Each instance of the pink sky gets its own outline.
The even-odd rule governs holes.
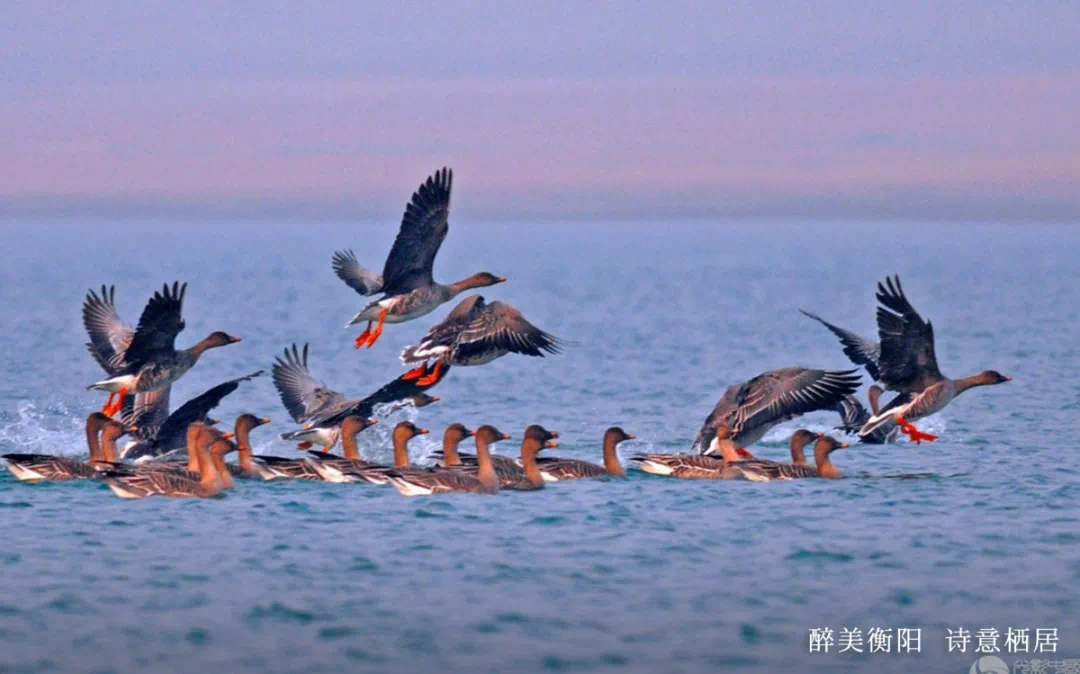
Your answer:
[[[575,58],[554,45],[547,74],[526,57],[500,65],[439,65],[436,73],[424,74],[409,60],[388,69],[361,62],[335,67],[279,62],[242,50],[250,36],[240,35],[237,67],[211,57],[194,72],[175,65],[203,53],[181,35],[169,35],[159,51],[152,40],[104,58],[89,46],[68,45],[74,65],[18,52],[0,84],[0,209],[21,212],[97,209],[269,211],[282,204],[323,212],[376,213],[397,210],[422,178],[444,163],[457,171],[455,206],[478,215],[764,215],[1042,219],[1075,219],[1080,213],[1080,78],[1073,62],[1023,56],[983,69],[945,53],[942,64],[924,63],[917,39],[897,55],[900,66],[835,64],[817,54],[770,67],[707,66],[718,52],[706,39],[695,49],[669,37],[679,62],[667,66],[599,67],[610,55],[599,46]],[[818,43],[802,35],[807,44],[846,58],[860,58],[859,45]],[[868,62],[883,57],[869,42],[861,47]],[[312,47],[303,39],[292,47],[298,59]],[[609,48],[645,58],[626,43]],[[769,54],[764,47],[749,45],[742,52]],[[793,26],[779,26],[777,35],[791,34]],[[456,48],[475,56],[476,44]],[[924,40],[941,39],[927,28]],[[83,51],[97,60],[78,62]]]

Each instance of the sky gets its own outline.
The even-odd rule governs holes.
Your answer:
[[[817,2],[317,2],[16,2],[0,3],[0,215],[174,214],[243,216],[396,217],[422,179],[444,164],[455,169],[454,213],[492,219],[593,217],[824,218],[1034,221],[1080,221],[1080,2],[822,0]]]

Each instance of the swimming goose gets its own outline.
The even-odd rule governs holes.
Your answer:
[[[476,439],[478,464],[476,474],[469,474],[459,470],[387,470],[386,475],[390,482],[402,495],[409,496],[426,495],[451,492],[463,492],[493,494],[499,490],[500,479],[496,473],[489,450],[491,444],[511,437],[490,425],[483,425],[473,433],[470,430],[469,435],[475,435]],[[457,438],[453,441],[453,448],[444,452],[444,456],[453,457],[456,452],[456,446],[461,438]],[[446,437],[455,426],[465,428],[460,424],[453,424],[444,436],[444,451],[447,447]]]
[[[820,433],[814,433],[805,429],[799,429],[792,436],[789,443],[792,463],[781,462],[753,457],[749,458],[742,457],[730,452],[724,458],[741,469],[757,471],[759,477],[769,480],[779,480],[818,477],[817,469],[807,464],[804,447],[824,435]],[[728,438],[728,429],[722,425],[718,428],[717,435],[718,442]]]
[[[581,460],[556,457],[543,457],[537,459],[538,467],[545,481],[551,482],[590,477],[625,476],[625,471],[619,461],[616,449],[619,443],[636,437],[629,433],[618,427],[611,427],[605,431],[602,443],[603,466]]]
[[[992,370],[955,380],[947,378],[940,372],[936,359],[933,330],[930,322],[923,319],[907,300],[900,283],[899,276],[879,282],[876,296],[879,303],[877,318],[881,347],[879,364],[881,381],[887,390],[899,392],[885,407],[868,420],[859,431],[861,438],[882,430],[887,431],[898,425],[901,431],[917,444],[924,440],[933,441],[937,437],[920,431],[910,422],[939,412],[957,396],[973,387],[997,385],[1012,379]]]
[[[823,436],[816,441],[814,450],[816,467],[818,477],[826,479],[837,479],[843,477],[838,469],[832,464],[830,456],[832,452],[838,449],[846,448],[849,446],[829,436]]]
[[[243,413],[236,419],[234,436],[238,454],[238,464],[227,464],[227,468],[233,477],[247,479],[261,477],[261,473],[255,463],[250,437],[250,431],[262,425],[270,423],[270,419],[265,417],[257,417],[249,413]]]
[[[357,471],[369,468],[384,468],[380,464],[362,459],[359,452],[357,441],[357,435],[364,430],[376,424],[376,420],[371,418],[366,419],[351,414],[341,422],[341,440],[344,451],[344,457],[321,453],[311,452],[309,456],[305,459],[323,480],[331,482],[352,482],[357,480],[342,475],[347,471]]]
[[[97,467],[104,458],[100,451],[99,436],[104,425],[110,422],[109,418],[98,412],[88,415],[85,427],[89,456],[86,462],[68,456],[64,456],[30,453],[11,453],[0,455],[10,471],[18,480],[32,482],[94,478],[98,472]],[[127,431],[121,426],[116,424],[122,433]]]
[[[456,423],[451,425],[445,430],[442,448],[434,451],[432,455],[436,459],[435,463],[436,467],[456,467],[466,466],[471,467],[478,466],[478,456],[474,454],[463,453],[458,450],[461,441],[466,437],[475,436],[475,432],[469,430],[462,424]],[[497,468],[501,466],[509,469],[516,474],[520,473],[519,467],[512,457],[499,455],[491,455],[491,460]],[[509,439],[508,435],[500,439]],[[477,439],[477,446],[481,441]]]
[[[236,449],[235,444],[224,438],[218,438],[208,446],[198,445],[197,450],[199,476],[197,480],[174,473],[162,472],[126,473],[118,471],[104,473],[102,478],[117,496],[124,498],[143,498],[154,495],[160,495],[182,498],[208,498],[220,495],[223,490],[232,486],[232,479],[224,461],[225,455]]]
[[[342,421],[348,416],[371,417],[376,405],[404,400],[418,407],[438,401],[437,397],[423,393],[445,377],[445,372],[433,382],[424,385],[398,377],[362,400],[347,400],[345,396],[313,378],[308,368],[309,344],[304,344],[302,351],[294,344],[284,350],[284,356],[277,356],[272,369],[272,379],[284,406],[295,422],[304,425],[303,429],[282,434],[280,439],[298,442],[301,449],[307,449],[318,443],[326,453],[339,441]]]
[[[121,457],[127,460],[141,462],[160,457],[170,452],[185,449],[186,428],[196,421],[210,422],[209,412],[218,406],[224,398],[238,389],[239,385],[263,374],[263,369],[217,385],[183,404],[170,414],[168,410],[169,402],[168,389],[163,389],[167,395],[153,399],[148,395],[135,396],[135,403],[130,415],[125,414],[121,417],[124,422],[136,426],[138,430],[133,433],[136,440],[122,450]]]
[[[655,454],[637,455],[630,458],[630,463],[644,472],[656,475],[673,477],[681,479],[770,481],[770,473],[778,472],[757,466],[759,461],[755,459],[747,460],[739,455],[735,442],[731,439],[729,426],[721,422],[715,432],[715,441],[711,446],[722,458],[697,454]]]
[[[485,364],[510,353],[539,357],[560,352],[562,344],[558,338],[537,328],[525,319],[516,308],[501,302],[486,303],[481,295],[472,295],[461,302],[416,345],[407,346],[400,355],[403,363],[422,363],[418,367],[406,373],[405,378],[415,378],[419,385],[426,385],[438,380],[442,368],[449,366],[475,366]],[[427,363],[430,358],[435,360],[434,369],[429,373]]]
[[[346,468],[341,471],[340,481],[363,482],[382,485],[388,483],[387,471],[392,468],[401,469],[407,469],[411,467],[407,445],[412,438],[429,433],[428,429],[415,426],[412,422],[402,421],[395,426],[392,436],[394,455],[394,463],[392,467],[379,464],[362,465],[354,468]]]
[[[738,447],[746,447],[758,441],[775,425],[816,410],[832,410],[838,402],[858,388],[861,379],[855,370],[837,371],[791,367],[765,372],[747,381],[729,386],[718,403],[706,419],[693,444],[693,448],[704,455],[713,455],[717,452],[710,446],[719,425],[726,424],[731,430],[732,438]]]
[[[223,432],[204,422],[192,422],[188,427],[185,434],[186,462],[170,460],[166,461],[149,461],[133,464],[118,462],[114,438],[110,436],[110,430],[107,425],[103,430],[101,436],[102,453],[112,462],[110,468],[115,471],[120,471],[131,474],[140,474],[161,473],[173,475],[196,481],[200,479],[200,466],[198,456],[198,447],[207,447],[217,439],[228,439],[233,436],[233,432]]]
[[[521,446],[520,454],[518,459],[503,455],[489,455],[501,489],[522,490],[530,490],[537,489],[537,478],[542,484],[543,476],[539,471],[535,455],[544,448],[553,448],[559,445],[551,440],[558,437],[557,433],[548,431],[538,425],[532,425],[527,430]],[[478,454],[455,453],[457,457],[444,455],[441,462],[437,463],[437,468],[462,472],[475,477],[478,473],[480,445],[485,441],[478,436],[476,440]],[[530,464],[534,471],[530,474],[526,464]],[[455,457],[461,463],[451,463]],[[509,434],[502,439],[510,439]]]
[[[452,171],[443,168],[427,179],[414,194],[404,213],[400,230],[388,256],[381,276],[361,266],[351,250],[336,252],[331,263],[338,277],[363,297],[383,293],[381,298],[371,302],[348,323],[346,327],[367,321],[367,328],[356,339],[355,348],[372,347],[382,333],[384,323],[402,323],[427,314],[465,290],[490,286],[507,280],[487,272],[482,272],[448,285],[437,284],[433,278],[434,259],[448,232],[448,218],[452,185]]]
[[[100,363],[108,354],[107,378],[88,386],[86,390],[102,390],[111,393],[102,412],[111,416],[122,408],[129,393],[144,394],[170,386],[194,366],[206,350],[240,342],[239,338],[218,330],[188,349],[175,350],[174,340],[186,325],[181,315],[186,286],[175,282],[171,288],[166,284],[160,292],[155,292],[141,315],[137,328],[127,337],[122,334],[130,330],[116,315],[112,290],[107,299],[90,292],[84,305],[84,323],[91,334],[90,351]],[[115,395],[120,399],[113,404]]]

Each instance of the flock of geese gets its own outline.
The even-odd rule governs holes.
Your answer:
[[[447,427],[432,466],[411,465],[407,443],[429,431],[406,421],[393,428],[394,465],[383,465],[361,457],[357,436],[375,424],[376,405],[424,406],[440,400],[426,392],[444,380],[453,367],[480,366],[511,353],[537,357],[559,353],[565,342],[531,324],[515,307],[474,294],[466,297],[416,344],[404,347],[400,361],[413,367],[365,398],[350,399],[311,376],[308,363],[309,345],[291,345],[273,361],[272,379],[284,407],[298,428],[280,436],[308,452],[296,458],[253,454],[250,433],[270,419],[246,413],[238,416],[231,431],[221,431],[210,414],[228,394],[263,374],[262,370],[220,384],[170,411],[170,388],[210,350],[240,342],[239,338],[217,330],[187,349],[176,349],[175,340],[184,327],[183,306],[187,285],[176,282],[153,293],[133,330],[116,310],[114,286],[89,291],[81,308],[89,352],[107,375],[87,388],[109,393],[102,410],[86,420],[88,460],[61,455],[11,453],[2,456],[12,474],[24,481],[100,479],[119,497],[213,497],[232,487],[236,479],[311,480],[391,485],[406,496],[454,492],[494,493],[502,489],[535,490],[549,482],[625,476],[616,448],[634,436],[615,426],[604,431],[600,464],[539,454],[557,446],[558,434],[534,423],[524,430],[518,457],[490,452],[494,444],[512,437],[489,424],[472,429],[458,422]],[[791,367],[772,370],[728,387],[696,436],[691,453],[634,455],[628,463],[646,473],[684,479],[771,481],[804,478],[839,478],[830,453],[848,445],[830,436],[801,429],[790,438],[791,462],[762,459],[745,450],[778,424],[816,410],[835,410],[843,419],[838,429],[872,445],[892,441],[902,432],[915,444],[937,438],[914,427],[914,422],[939,411],[965,390],[1011,380],[993,370],[954,380],[942,374],[937,364],[932,326],[910,305],[897,276],[877,283],[878,342],[802,312],[838,336],[845,354],[872,377],[867,410],[854,395],[862,381],[857,369],[831,370]],[[428,178],[411,197],[381,275],[362,266],[351,249],[333,254],[334,274],[363,297],[375,297],[347,325],[365,324],[355,348],[372,347],[388,325],[418,319],[467,291],[506,282],[505,278],[485,271],[446,285],[433,280],[434,259],[447,234],[453,173],[445,167]],[[465,439],[474,438],[475,455],[458,451]],[[814,465],[808,463],[804,451],[813,442]],[[117,443],[126,434],[133,438],[123,449]],[[896,395],[882,406],[885,390]],[[236,464],[224,460],[236,451]]]

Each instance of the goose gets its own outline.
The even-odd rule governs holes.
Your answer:
[[[217,496],[234,484],[224,461],[225,455],[236,449],[236,445],[226,438],[217,438],[208,446],[199,445],[196,450],[199,464],[198,480],[175,473],[163,472],[125,473],[120,471],[103,473],[102,478],[114,493],[121,498],[137,499],[155,495],[183,498],[209,498]]]
[[[351,400],[312,377],[308,365],[309,345],[305,343],[301,350],[294,344],[277,357],[272,369],[272,378],[283,405],[296,423],[305,425],[299,430],[281,434],[281,439],[299,443],[300,449],[307,449],[317,444],[327,453],[339,441],[342,421],[348,416],[371,417],[377,404],[404,401],[420,407],[439,401],[438,397],[428,395],[424,392],[446,377],[445,370],[436,380],[424,385],[399,377],[363,399]]]
[[[190,370],[207,350],[239,342],[240,338],[217,330],[188,349],[176,350],[174,340],[186,325],[181,315],[187,284],[174,283],[171,289],[166,283],[161,291],[156,291],[147,304],[134,331],[120,319],[114,304],[115,287],[102,288],[102,296],[90,291],[85,299],[83,309],[84,326],[91,337],[87,347],[109,376],[88,386],[86,390],[102,390],[110,393],[102,412],[111,417],[122,409],[129,393],[167,395],[164,391]]]
[[[406,469],[410,467],[410,462],[407,445],[409,441],[415,437],[429,433],[428,429],[415,426],[412,422],[404,421],[396,425],[392,434],[392,438],[394,454],[394,469]],[[342,469],[339,478],[333,481],[350,482],[364,482],[382,485],[388,483],[387,470],[392,467],[366,462],[362,463],[367,464]]]
[[[859,432],[860,437],[866,437],[876,432],[890,430],[896,426],[915,443],[937,440],[936,436],[918,430],[911,422],[931,415],[941,410],[959,395],[973,388],[998,385],[1012,380],[993,369],[958,379],[947,378],[940,372],[936,358],[932,323],[923,319],[906,298],[899,277],[895,276],[878,283],[876,296],[879,303],[877,318],[881,350],[879,362],[880,378],[886,389],[899,393],[864,424]]]
[[[460,281],[446,285],[435,282],[433,276],[434,260],[448,232],[448,220],[453,176],[452,171],[444,167],[426,180],[413,195],[405,210],[399,232],[387,258],[381,275],[362,267],[351,249],[334,253],[332,264],[335,274],[353,290],[365,297],[381,293],[382,297],[371,302],[350,320],[346,327],[367,322],[367,327],[355,340],[355,348],[372,347],[381,335],[385,323],[402,323],[425,315],[467,290],[495,285],[507,279],[487,272],[480,272]]]
[[[716,450],[710,445],[719,426],[725,423],[730,429],[733,441],[740,447],[746,447],[758,441],[775,425],[816,410],[831,410],[847,395],[854,393],[862,380],[855,370],[840,371],[790,367],[765,372],[747,381],[731,385],[706,419],[692,445],[702,455],[716,455]]]
[[[99,436],[103,428],[112,421],[103,413],[96,412],[88,415],[85,427],[89,456],[88,461],[82,461],[73,457],[31,453],[11,453],[0,455],[10,471],[18,480],[32,482],[69,480],[95,478],[98,474],[98,467],[105,458],[100,449]],[[119,435],[129,431],[113,421]]]
[[[364,430],[376,424],[376,420],[371,418],[366,419],[355,415],[350,415],[341,422],[341,441],[344,451],[343,457],[321,453],[311,452],[306,460],[323,480],[331,482],[349,482],[358,481],[343,474],[348,471],[357,471],[369,468],[380,469],[384,467],[375,462],[365,460],[361,458],[357,442],[357,435]]]
[[[523,317],[519,310],[502,302],[486,303],[482,295],[473,295],[466,298],[453,309],[444,320],[433,327],[418,344],[405,347],[400,356],[403,363],[422,363],[402,377],[416,380],[419,385],[429,385],[439,379],[441,371],[448,366],[476,366],[485,364],[510,353],[539,357],[560,352],[563,343],[558,338],[537,328]],[[434,358],[434,367],[429,371],[427,362]]]
[[[476,436],[477,456],[477,470],[475,475],[456,470],[404,470],[394,469],[386,471],[386,475],[392,486],[405,496],[429,495],[438,493],[461,492],[493,494],[498,492],[500,481],[492,462],[489,446],[497,441],[511,438],[491,425],[484,425],[469,434]],[[444,455],[452,456],[460,439],[454,440],[454,449]],[[456,424],[447,429],[447,436],[456,425],[464,429],[462,424]],[[444,450],[446,446],[446,435],[444,435]]]
[[[220,404],[223,399],[238,389],[240,385],[262,375],[265,371],[259,370],[250,374],[224,382],[187,401],[170,414],[168,410],[169,404],[169,389],[164,389],[164,396],[139,395],[135,397],[134,405],[130,412],[121,414],[123,421],[137,427],[137,431],[132,434],[136,440],[123,448],[120,455],[123,459],[137,463],[165,457],[169,453],[185,449],[186,428],[195,421],[212,422],[209,413]]]
[[[611,427],[606,430],[603,436],[602,447],[603,466],[581,460],[556,457],[542,457],[537,459],[537,465],[545,481],[551,482],[582,478],[615,476],[624,477],[625,471],[619,461],[617,450],[618,444],[636,437],[618,427]]]

